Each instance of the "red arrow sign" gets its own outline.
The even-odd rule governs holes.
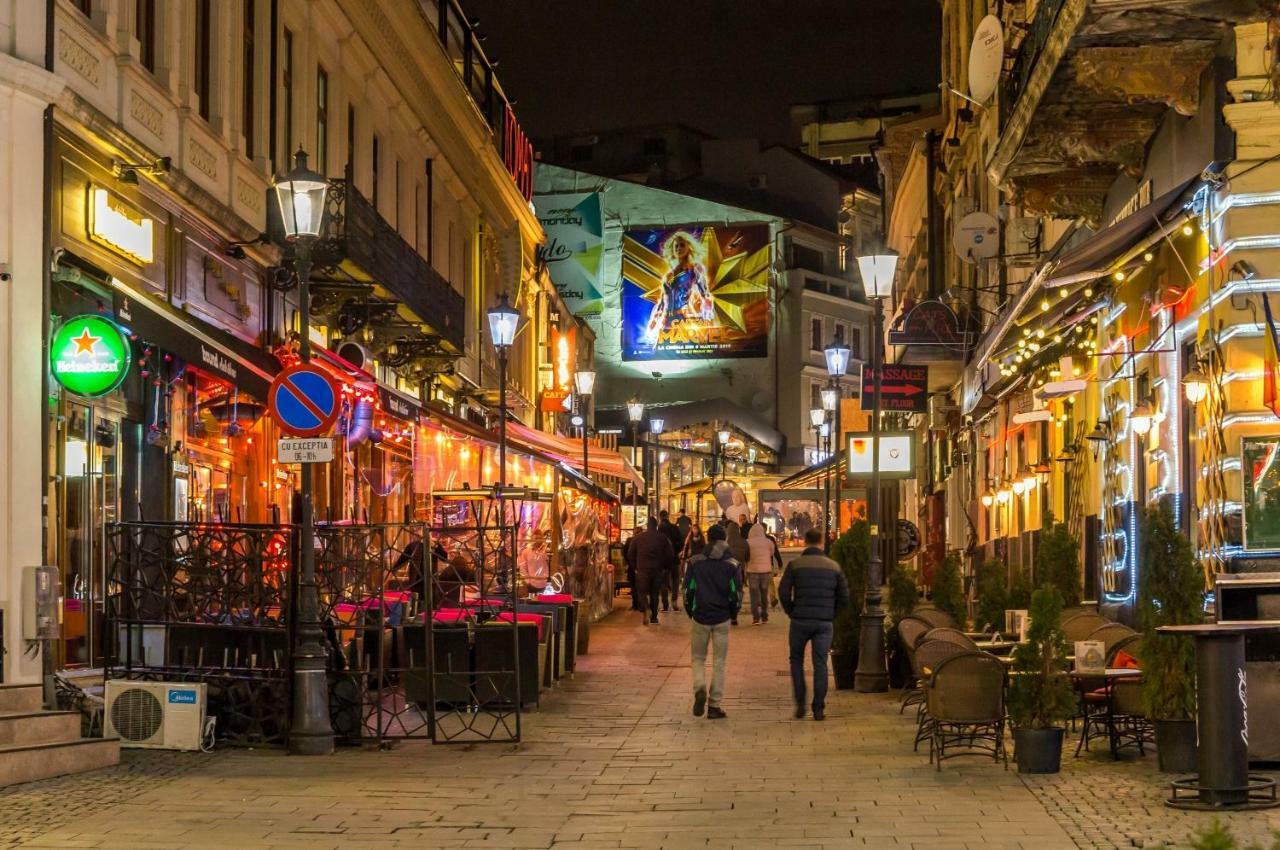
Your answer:
[[[888,385],[886,384],[881,386],[881,390],[885,395],[896,394],[907,396],[912,396],[925,391],[917,385]]]

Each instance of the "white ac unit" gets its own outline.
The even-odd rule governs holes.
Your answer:
[[[105,691],[105,736],[119,738],[122,747],[183,750],[199,750],[205,721],[206,709],[206,685],[202,683],[179,683],[108,680]]]
[[[957,406],[951,403],[949,397],[944,394],[931,395],[928,401],[929,415],[929,426],[931,430],[950,430],[952,426],[952,418],[958,414],[959,410]]]

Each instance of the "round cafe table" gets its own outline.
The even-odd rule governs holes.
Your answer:
[[[1197,702],[1198,776],[1171,782],[1172,793],[1165,803],[1172,808],[1203,810],[1233,810],[1270,808],[1279,805],[1275,781],[1263,776],[1251,776],[1248,771],[1248,699],[1244,637],[1247,632],[1274,630],[1277,626],[1261,623],[1214,623],[1159,627],[1157,631],[1163,634],[1192,636],[1195,641],[1197,672]]]

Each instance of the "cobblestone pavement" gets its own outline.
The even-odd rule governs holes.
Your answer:
[[[1150,838],[1183,838],[1209,818],[1165,811],[1152,759],[1116,765],[1097,757],[1070,764],[1062,776],[1022,780],[1016,772],[977,758],[951,761],[938,773],[911,746],[913,726],[892,695],[865,696],[832,691],[826,723],[791,720],[784,619],[732,632],[725,721],[692,718],[684,617],[671,615],[658,627],[640,627],[637,615],[620,611],[593,630],[590,654],[525,723],[525,744],[466,748],[405,744],[387,752],[347,749],[329,758],[295,759],[276,751],[220,751],[214,755],[128,752],[120,768],[0,790],[0,847],[49,848],[557,848],[662,848],[672,850],[784,847],[789,848],[889,847],[935,850],[1144,846]],[[1256,814],[1243,819],[1253,835],[1263,834],[1267,821]]]

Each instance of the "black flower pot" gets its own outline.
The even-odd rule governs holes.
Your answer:
[[[854,688],[855,676],[859,654],[855,651],[851,652],[833,650],[831,654],[831,665],[834,675],[836,690],[850,690]]]
[[[1020,773],[1057,773],[1060,769],[1064,729],[1054,728],[1014,728],[1013,733],[1015,744],[1015,759]]]
[[[1154,720],[1159,771],[1163,772],[1187,774],[1196,772],[1198,767],[1198,751],[1196,722],[1192,720]]]

